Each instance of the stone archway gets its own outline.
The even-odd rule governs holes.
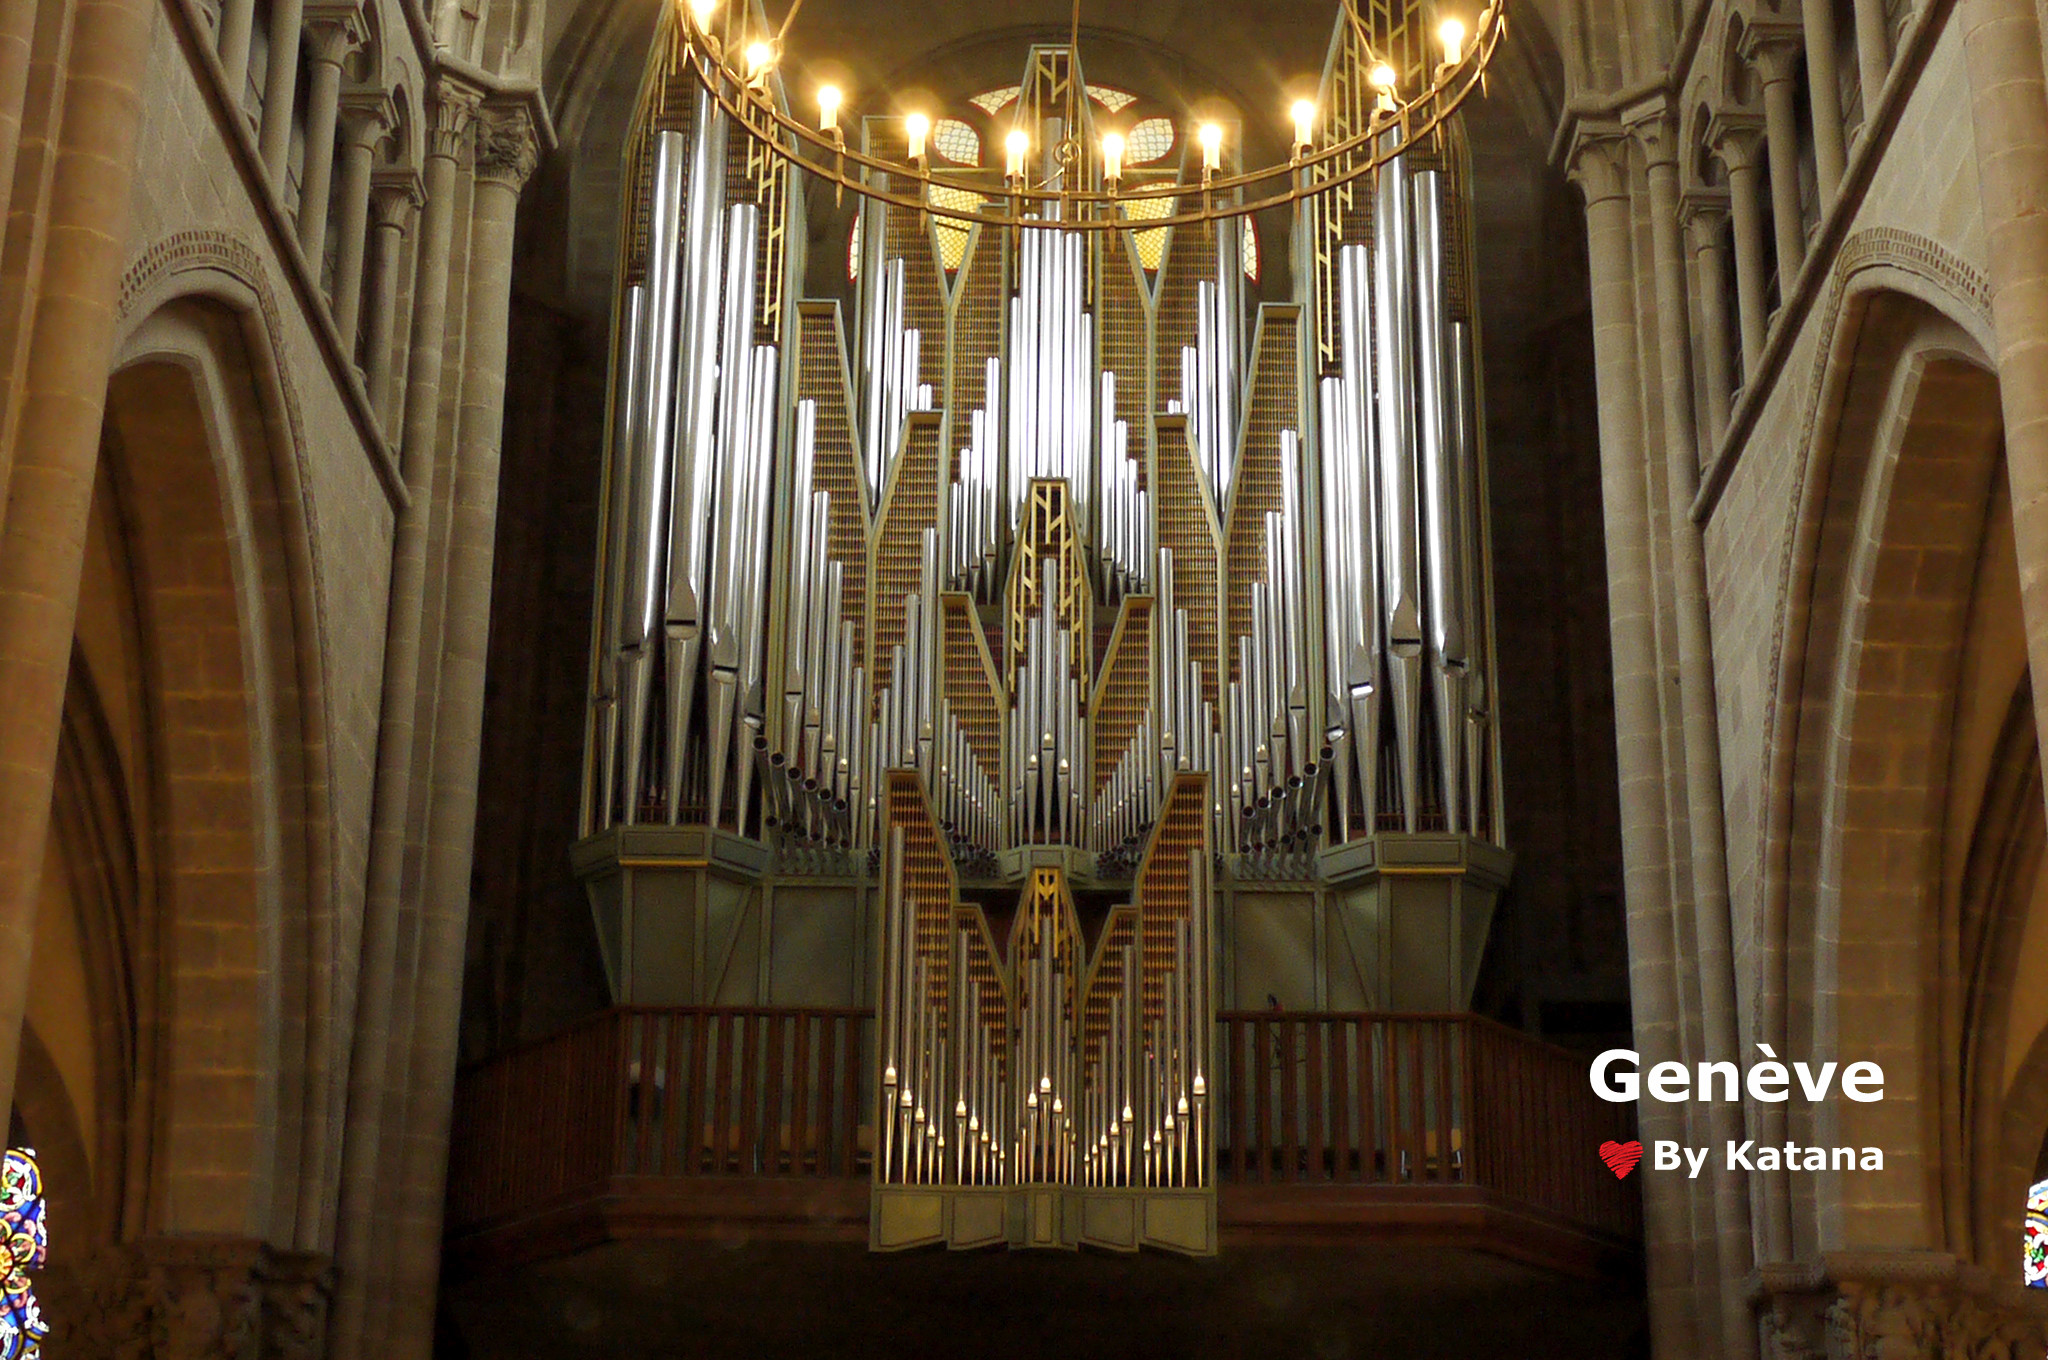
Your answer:
[[[320,757],[321,724],[307,719],[297,636],[296,564],[285,543],[287,518],[305,513],[282,498],[274,455],[280,422],[266,417],[240,317],[214,302],[186,297],[166,304],[133,329],[108,390],[101,463],[132,565],[150,740],[151,825],[157,949],[150,980],[162,1001],[142,1023],[160,1075],[150,1191],[139,1229],[150,1234],[199,1232],[293,1245],[298,1229],[305,1089],[322,1064],[307,1045],[308,918],[323,899],[310,874],[308,842],[315,838],[309,783]]]
[[[1996,379],[1969,334],[1921,300],[1880,292],[1864,307],[1819,506],[1791,792],[1790,896],[1783,963],[1790,1056],[1882,1063],[1887,1078],[1884,1102],[1791,1108],[1788,1135],[1803,1143],[1882,1147],[1885,1171],[1796,1177],[1788,1189],[1798,1254],[1857,1247],[1940,1249],[1946,1240],[1941,1174],[1943,1108],[1955,1084],[1943,1057],[1942,860],[1959,667],[2003,441]]]

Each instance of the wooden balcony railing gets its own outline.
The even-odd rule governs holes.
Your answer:
[[[866,1009],[618,1008],[463,1072],[457,1084],[447,1218],[453,1236],[520,1221],[552,1206],[648,1192],[657,1183],[718,1193],[718,1206],[791,1191],[804,1203],[806,1181],[858,1214],[865,1195],[851,1186],[871,1174],[874,1020]],[[1596,1155],[1600,1141],[1630,1138],[1628,1108],[1599,1102],[1589,1089],[1582,1059],[1475,1016],[1234,1012],[1219,1015],[1212,1110],[1217,1179],[1227,1195],[1274,1190],[1296,1199],[1319,1188],[1369,1187],[1382,1199],[1457,1205],[1477,1197],[1519,1205],[1624,1243],[1639,1231],[1635,1187],[1616,1182]]]
[[[1478,1016],[1254,1011],[1219,1014],[1219,1081],[1215,1118],[1218,1180],[1225,1185],[1475,1186],[1573,1221],[1627,1238],[1638,1232],[1639,1202],[1632,1189],[1618,1184],[1595,1154],[1602,1140],[1632,1138],[1628,1109],[1597,1100],[1587,1084],[1583,1059]]]
[[[535,1208],[578,1192],[596,1192],[617,1177],[865,1177],[870,1167],[861,1132],[871,1088],[873,1013],[863,1008],[628,1008],[612,1010],[466,1071],[457,1083],[447,1213],[452,1232]]]

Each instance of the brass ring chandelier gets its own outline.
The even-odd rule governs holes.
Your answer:
[[[1365,178],[1440,129],[1482,83],[1506,33],[1506,0],[1490,0],[1469,32],[1462,20],[1445,19],[1437,34],[1443,58],[1419,88],[1384,58],[1371,57],[1372,106],[1361,127],[1336,140],[1323,140],[1317,128],[1330,122],[1312,99],[1292,105],[1293,146],[1287,162],[1222,174],[1223,128],[1212,121],[1195,129],[1203,166],[1199,185],[1168,178],[1142,184],[1125,184],[1122,135],[1111,131],[1090,148],[1079,141],[1081,95],[1076,81],[1067,81],[1065,134],[1034,164],[1034,130],[1017,121],[1006,137],[1003,182],[933,169],[928,151],[931,118],[915,111],[902,117],[908,156],[897,160],[848,145],[839,121],[845,95],[831,84],[816,90],[817,125],[790,116],[779,97],[774,78],[788,33],[803,0],[796,0],[774,34],[752,24],[743,3],[683,0],[684,60],[715,104],[775,155],[841,191],[965,224],[1090,230],[1153,229],[1240,217],[1291,204]],[[1344,16],[1362,51],[1375,51],[1355,0],[1342,0]],[[1165,200],[1168,211],[1133,212],[1131,205]],[[1076,0],[1070,48],[1078,48],[1080,3]]]

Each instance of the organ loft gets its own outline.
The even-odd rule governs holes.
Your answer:
[[[1440,26],[1432,4],[1347,4],[1340,6],[1320,84],[1296,107],[1293,162],[1263,181],[1244,174],[1241,129],[1210,121],[1163,139],[1141,96],[1090,84],[1076,43],[1031,45],[1015,79],[951,113],[843,115],[838,90],[818,94],[819,139],[801,154],[778,149],[810,114],[749,46],[744,12],[676,8],[654,42],[625,155],[629,202],[617,272],[577,875],[587,887],[614,1001],[624,1007],[706,1006],[738,994],[874,1008],[877,1024],[855,1058],[872,1186],[870,1245],[1217,1249],[1215,1175],[1227,1066],[1215,1051],[1217,1015],[1305,991],[1328,1011],[1464,1012],[1513,857],[1505,846],[1493,594],[1469,160],[1457,110],[1505,23],[1497,10]],[[1441,1132],[1398,1152],[1445,1173],[1465,1155],[1454,1109],[1463,1057],[1437,1033],[1381,1058],[1411,1093],[1363,1109],[1375,1126],[1410,1117]],[[807,181],[830,172],[828,196],[855,202],[843,288],[810,291]],[[629,1035],[644,1092],[672,1065],[732,1063],[718,1033],[648,1023]],[[1262,226],[1288,233],[1285,300],[1255,300]]]

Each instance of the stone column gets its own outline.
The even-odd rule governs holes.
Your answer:
[[[1706,399],[1709,446],[1718,450],[1728,431],[1734,380],[1729,370],[1728,320],[1726,308],[1727,264],[1721,230],[1728,218],[1727,195],[1702,190],[1687,197],[1686,224],[1696,259],[1699,293],[1697,313],[1702,350],[1701,363]]]
[[[358,41],[352,11],[346,19],[322,15],[307,24],[310,61],[304,155],[298,222],[300,245],[318,285],[322,280],[333,159],[335,150],[342,63]]]
[[[1890,67],[1890,42],[1885,0],[1854,0],[1854,18],[1862,100],[1864,133],[1871,127]]]
[[[1766,133],[1777,260],[1781,296],[1789,293],[1804,261],[1806,238],[1799,188],[1799,155],[1796,104],[1796,44],[1792,37],[1752,29],[1752,51],[1763,85]]]
[[[1709,603],[1702,534],[1690,511],[1700,483],[1685,298],[1686,288],[1675,127],[1659,107],[1633,126],[1646,159],[1651,212],[1672,575],[1683,731],[1683,782],[1690,834],[1694,940],[1705,1060],[1741,1063],[1722,797],[1721,762]],[[1747,1185],[1742,1173],[1715,1158],[1712,1176],[1719,1267],[1720,1355],[1736,1360],[1757,1356],[1757,1333],[1748,1302],[1748,1276],[1754,1261]],[[1744,1141],[1743,1106],[1737,1102],[1712,1102],[1706,1110],[1712,1141],[1717,1147]]]
[[[1572,176],[1586,198],[1608,579],[1630,977],[1636,1046],[1646,1065],[1679,1058],[1676,955],[1670,907],[1659,684],[1655,647],[1642,399],[1638,366],[1626,139],[1618,128],[1580,129],[1572,158]],[[1681,1357],[1696,1354],[1688,1302],[1691,1252],[1685,1186],[1676,1178],[1649,1176],[1642,1183],[1650,1307],[1656,1356]],[[1642,1139],[1684,1139],[1684,1118],[1678,1106],[1645,1101],[1638,1109]]]
[[[357,1020],[352,1045],[337,1238],[338,1281],[330,1340],[333,1360],[354,1360],[362,1354],[370,1301],[368,1286],[385,1235],[389,1188],[377,1181],[383,1126],[399,938],[398,922],[409,812],[414,796],[411,784],[429,525],[433,511],[442,360],[448,326],[449,264],[461,155],[481,93],[445,75],[436,81],[431,97],[408,376],[399,448],[409,502],[400,513],[395,535],[358,987]],[[380,280],[372,337],[390,326],[396,271],[391,267],[389,283]],[[387,375],[380,382],[373,367],[372,392],[389,389],[389,344],[371,358]]]
[[[282,197],[286,185],[290,144],[296,98],[303,18],[303,0],[271,0],[268,58],[259,145],[260,155],[270,180]]]
[[[253,30],[253,19],[256,0],[223,0],[218,51],[230,106],[239,113],[243,113]]]
[[[340,208],[331,308],[345,353],[353,357],[362,300],[364,262],[368,246],[370,196],[377,147],[391,126],[390,98],[380,94],[344,99],[342,109]]]
[[[1845,166],[1844,132],[1836,48],[1837,41],[1832,0],[1802,0],[1801,11],[1815,152],[1817,185],[1821,212],[1824,217],[1838,193]]]
[[[478,130],[452,521],[420,943],[403,1176],[397,1208],[396,1279],[390,1353],[397,1360],[428,1360],[431,1348],[449,1134],[469,909],[495,535],[515,219],[520,191],[535,166],[538,147],[533,122],[524,104],[487,108]]]
[[[0,226],[7,220],[18,150],[22,138],[28,80],[32,56],[37,0],[0,0]]]
[[[2048,233],[2041,224],[2048,219],[2048,87],[2044,87],[2043,41],[2033,0],[1961,0],[1956,9],[1970,82],[1976,159],[1985,221],[2007,463],[2030,667],[2036,676],[2048,676]],[[2043,747],[2048,749],[2048,704],[2035,704]]]
[[[1760,192],[1757,130],[1747,122],[1724,127],[1715,139],[1717,153],[1727,170],[1731,212],[1734,227],[1736,275],[1744,385],[1754,378],[1760,366],[1768,325],[1767,293],[1759,203]]]
[[[5,532],[0,534],[0,754],[0,1109],[11,1103],[31,967],[31,954],[63,701],[68,679],[86,536],[114,338],[120,271],[125,260],[143,81],[155,8],[148,0],[100,0],[77,8],[49,205],[40,291],[24,373],[21,414],[12,444]]]
[[[398,434],[396,352],[400,273],[408,227],[424,196],[417,177],[408,173],[385,177],[375,188],[375,223],[371,240],[370,275],[366,285],[365,305],[370,319],[364,345],[367,395],[387,438],[395,439]]]

